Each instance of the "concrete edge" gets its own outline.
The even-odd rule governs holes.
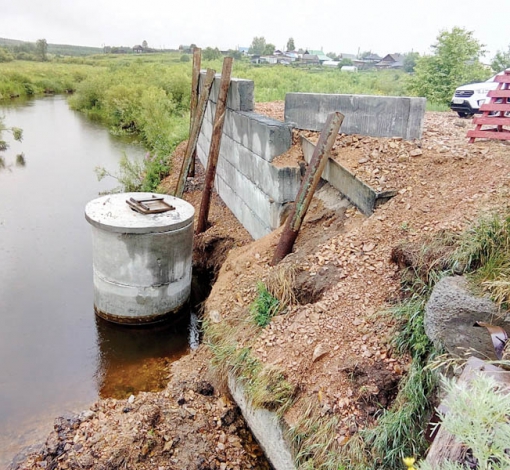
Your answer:
[[[376,207],[386,202],[397,193],[394,191],[386,191],[378,193],[368,185],[360,180],[347,169],[331,158],[329,158],[322,176],[323,179],[327,181],[336,189],[349,199],[349,201],[353,204],[364,214],[368,216],[372,215]],[[315,149],[315,145],[301,134],[301,143],[305,160],[308,164],[310,162]]]
[[[284,428],[281,421],[275,413],[265,409],[257,408],[252,407],[246,396],[243,385],[229,372],[228,379],[228,383],[229,389],[233,398],[239,407],[250,429],[262,448],[267,458],[269,459],[275,470],[296,470],[296,468],[290,447],[284,436]]]

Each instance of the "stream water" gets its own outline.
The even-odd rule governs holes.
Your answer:
[[[43,439],[52,428],[53,419],[57,416],[85,409],[99,396],[125,397],[140,390],[159,390],[166,379],[167,362],[183,355],[188,349],[187,333],[189,318],[152,328],[123,328],[95,318],[93,305],[91,235],[89,226],[84,219],[84,205],[101,192],[117,186],[113,179],[98,182],[94,169],[100,165],[115,173],[123,151],[132,159],[142,159],[145,152],[143,148],[113,137],[104,128],[69,109],[64,97],[49,97],[0,108],[6,126],[23,128],[23,142],[14,142],[6,132],[3,137],[11,146],[2,154],[5,165],[0,171],[0,468],[4,467],[20,449]]]

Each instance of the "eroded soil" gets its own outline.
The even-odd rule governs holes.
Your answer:
[[[460,232],[482,214],[506,207],[510,188],[510,146],[501,142],[479,141],[469,146],[465,134],[472,124],[451,113],[427,113],[423,138],[415,142],[404,142],[399,139],[339,136],[334,156],[375,189],[394,189],[398,194],[368,218],[352,207],[331,209],[320,201],[315,201],[291,254],[277,267],[269,266],[281,229],[254,243],[216,195],[213,200],[210,229],[197,238],[196,263],[212,275],[222,266],[205,307],[205,315],[216,323],[249,317],[249,307],[255,298],[257,282],[267,280],[284,265],[296,273],[294,286],[299,301],[254,336],[252,327],[246,327],[246,335],[240,334],[241,345],[248,345],[261,363],[280,368],[298,391],[297,401],[284,417],[292,425],[299,416],[301,402],[314,399],[324,412],[338,416],[337,441],[340,446],[360,429],[374,422],[376,411],[390,405],[396,394],[399,380],[408,369],[408,358],[395,357],[390,345],[394,319],[385,312],[401,297],[399,268],[391,251],[402,242],[415,242],[444,230]],[[198,351],[171,365],[172,378],[164,392],[138,395],[131,404],[128,400],[101,400],[77,421],[58,422],[43,451],[33,453],[12,468],[115,468],[202,469],[267,468],[256,445],[239,418],[237,410],[214,381],[208,365],[210,357],[206,346],[201,346]],[[197,205],[200,197],[200,178],[188,180],[186,199]],[[283,103],[262,104],[258,109],[276,118],[282,117]],[[176,151],[175,169],[179,167],[183,146]],[[210,390],[204,383],[213,384],[213,395],[203,394],[199,388]],[[296,147],[290,156],[299,163],[300,150]],[[166,188],[175,187],[175,180],[169,178]]]

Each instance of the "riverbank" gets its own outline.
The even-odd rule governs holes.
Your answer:
[[[294,252],[277,269],[269,265],[278,237],[278,231],[252,243],[242,235],[243,229],[231,220],[222,228],[228,212],[217,198],[213,209],[212,226],[198,243],[213,269],[221,268],[205,307],[206,329],[212,353],[205,346],[172,366],[172,380],[163,393],[134,397],[134,403],[109,401],[99,403],[101,414],[91,416],[93,424],[80,423],[73,431],[75,436],[51,454],[35,454],[13,468],[40,468],[55,461],[56,468],[70,468],[76,453],[90,453],[92,459],[85,462],[89,468],[111,468],[116,450],[130,446],[134,451],[122,461],[143,469],[150,463],[153,468],[250,468],[261,463],[248,460],[239,463],[245,454],[221,454],[239,439],[220,424],[224,390],[215,376],[225,378],[225,372],[234,370],[251,385],[262,376],[279,378],[266,383],[265,394],[256,396],[264,407],[279,411],[286,424],[294,429],[295,444],[300,443],[300,464],[328,469],[326,459],[341,456],[347,444],[359,438],[360,432],[375,425],[381,413],[391,408],[411,363],[410,355],[397,355],[392,342],[396,318],[386,312],[402,299],[400,270],[392,258],[393,249],[403,242],[417,245],[439,233],[459,234],[482,214],[506,210],[510,186],[509,146],[500,142],[483,141],[468,145],[464,136],[470,123],[450,113],[427,113],[423,139],[411,148],[402,140],[355,137],[340,139],[337,146],[339,159],[344,152],[350,156],[346,163],[361,175],[368,172],[371,178],[394,182],[397,195],[368,218],[353,208],[330,207],[321,201],[316,201],[298,238]],[[258,294],[257,284],[273,285],[281,268],[293,274],[290,289],[296,297],[282,314],[275,316],[265,329],[253,324],[251,307]],[[138,401],[145,406],[148,400],[162,412],[132,416],[131,426],[138,431],[120,447],[112,447],[123,410]],[[166,419],[161,424],[153,416],[171,415],[172,409],[209,443],[194,454],[184,448],[188,427],[178,428],[165,441]],[[200,398],[197,384],[204,381],[213,385],[215,405]],[[206,459],[203,467],[195,459],[173,462],[169,451]],[[222,254],[214,262],[208,255],[223,245]],[[208,416],[208,405],[215,421],[206,425],[200,421]],[[284,395],[274,393],[282,383],[288,386]],[[200,189],[199,179],[188,181],[188,186]],[[87,426],[93,429],[100,440],[88,435]],[[157,437],[149,445],[150,428]],[[319,425],[312,436],[310,422]],[[104,411],[108,405],[116,412],[109,414]],[[378,457],[362,454],[360,460]],[[271,113],[278,112],[278,106],[272,106]],[[198,197],[198,191],[185,197]]]

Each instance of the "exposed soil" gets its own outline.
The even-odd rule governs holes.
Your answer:
[[[292,253],[281,264],[297,272],[294,287],[299,303],[287,309],[286,314],[278,316],[256,336],[246,334],[243,340],[262,363],[271,364],[285,371],[287,378],[299,392],[298,400],[285,416],[290,425],[298,418],[300,404],[305,398],[317,401],[324,412],[338,416],[337,440],[340,445],[360,429],[374,422],[377,411],[390,405],[395,398],[399,380],[408,369],[408,359],[394,356],[389,343],[393,325],[392,317],[383,313],[401,297],[399,267],[409,261],[404,254],[393,249],[403,242],[412,243],[442,231],[460,232],[481,214],[506,207],[510,190],[510,146],[500,142],[482,140],[470,146],[464,136],[472,124],[451,113],[426,113],[424,135],[420,141],[406,142],[399,139],[340,136],[335,147],[335,157],[376,190],[396,189],[397,195],[368,218],[354,208],[330,208],[317,199],[311,208]],[[126,400],[101,400],[92,407],[92,413],[70,422],[59,421],[43,452],[34,453],[12,468],[152,468],[165,469],[268,468],[259,455],[260,451],[238,417],[236,409],[215,385],[208,368],[209,354],[204,345],[198,351],[173,364],[171,381],[163,392],[139,394],[131,404]],[[222,266],[205,307],[205,312],[216,322],[248,316],[249,306],[255,298],[257,281],[269,279],[279,267],[269,266],[281,229],[254,242],[215,194],[211,210],[211,228],[196,240],[195,264],[211,276]],[[188,181],[189,193],[184,197],[199,207],[202,168],[197,170],[197,177]],[[257,111],[282,119],[283,103],[257,105]],[[214,384],[214,395],[204,395],[199,390],[203,381]],[[297,144],[287,157],[299,164],[300,150]],[[179,168],[184,149],[182,145],[176,151],[175,168]],[[165,182],[167,188],[175,188],[175,176]]]

